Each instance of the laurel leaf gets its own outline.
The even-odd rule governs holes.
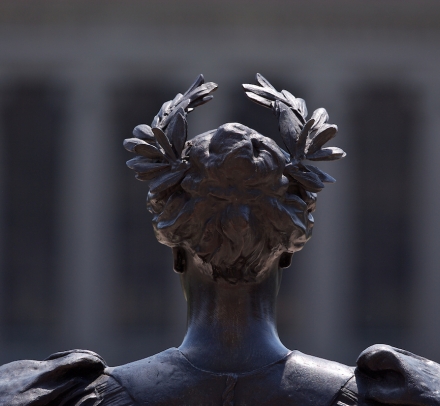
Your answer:
[[[161,118],[169,114],[171,108],[172,102],[171,100],[164,103],[163,104],[159,112],[158,111],[158,116]]]
[[[172,101],[172,105],[175,106],[182,100],[183,96],[181,93],[178,93]]]
[[[159,176],[154,179],[150,184],[150,193],[155,194],[159,193],[165,190],[174,186],[181,181],[185,174],[188,168],[182,169],[183,170],[169,172]]]
[[[318,130],[312,131],[310,135],[310,139],[308,140],[307,153],[310,154],[314,153],[330,140],[335,137],[338,129],[336,125],[327,124],[323,124]]]
[[[159,149],[152,145],[146,144],[139,144],[141,145],[137,145],[134,149],[136,153],[142,156],[146,157],[150,159],[155,159],[164,160],[165,158],[164,154]]]
[[[301,115],[305,118],[305,116],[306,118],[308,113],[305,101],[303,99],[294,97],[291,93],[285,90],[280,91],[285,97],[289,104],[291,106],[296,110],[298,110]]]
[[[337,147],[326,147],[328,148],[323,148],[317,151],[312,154],[307,154],[306,157],[307,159],[315,161],[327,161],[340,159],[346,156],[346,153],[341,149]]]
[[[314,119],[309,119],[302,129],[298,137],[298,139],[296,148],[297,156],[295,156],[299,159],[303,159],[303,158],[305,151],[306,143],[310,128],[312,127],[314,123]]]
[[[279,113],[279,131],[284,143],[291,155],[291,156],[296,157],[297,155],[297,146],[298,136],[301,131],[301,124],[297,117],[291,109],[286,105],[279,101],[275,101],[276,108]]]
[[[323,108],[319,108],[313,112],[312,118],[315,120],[315,124],[312,128],[312,130],[319,129],[322,125],[328,121],[329,117],[327,111]]]
[[[186,99],[184,99],[179,102],[177,106],[175,106],[169,115],[164,118],[161,122],[159,126],[162,130],[166,128],[169,124],[171,120],[177,112],[179,112],[183,115],[186,116],[186,112],[189,112],[189,109],[186,107],[190,104],[190,100]]]
[[[311,172],[304,172],[297,170],[290,170],[286,168],[284,173],[286,173],[299,182],[303,187],[309,191],[313,192],[317,192],[321,191],[324,187],[324,185],[320,179],[315,173]],[[293,169],[293,167],[289,167]]]
[[[155,142],[155,138],[150,126],[149,126],[145,124],[141,124],[141,125],[136,126],[133,131],[133,135],[138,138],[150,143]]]
[[[177,157],[181,157],[182,150],[187,138],[187,123],[184,117],[181,112],[176,112],[171,119],[166,131],[167,135],[176,153]]]
[[[272,108],[274,102],[267,99],[257,95],[251,92],[245,92],[246,96],[250,99],[256,103],[261,105],[267,108]]]
[[[286,90],[282,90],[281,92],[287,100],[288,101],[290,106],[291,106],[296,103],[296,97],[292,94]]]
[[[190,109],[188,109],[188,112],[192,111],[194,108],[204,104],[208,102],[214,98],[214,96],[212,95],[207,95],[209,96],[204,96],[206,97],[196,99],[194,102],[190,103]]]
[[[296,105],[298,110],[299,110],[303,117],[306,118],[308,114],[308,112],[305,101],[301,98],[296,98],[297,105]]]
[[[168,139],[162,130],[158,128],[152,128],[152,130],[156,139],[159,144],[163,149],[165,151],[165,155],[170,159],[174,161],[177,159],[176,155]]]
[[[326,173],[320,170],[320,169],[313,165],[308,165],[304,164],[303,166],[308,170],[316,174],[322,182],[327,183],[334,183],[337,181],[333,177]]]
[[[159,115],[156,115],[153,119],[153,120],[151,124],[151,128],[157,127],[159,124],[160,119]]]
[[[216,83],[212,82],[208,82],[198,87],[190,92],[186,97],[187,98],[191,100],[191,103],[200,98],[202,98],[217,90],[218,86]]]
[[[167,167],[153,171],[147,172],[140,172],[135,174],[135,178],[140,181],[150,181],[155,178],[162,175],[170,170],[169,166],[167,164]]]
[[[288,164],[291,160],[291,157],[289,153],[284,150],[285,149],[280,148],[280,150],[284,156],[284,157],[287,163],[288,161]]]
[[[272,86],[268,80],[263,77],[260,73],[257,73],[256,76],[256,82],[261,85],[261,86],[270,88],[276,91],[276,89]]]
[[[141,155],[150,159],[158,159],[162,160],[165,158],[163,154],[159,149],[154,146],[147,143],[140,139],[136,138],[133,138],[124,140],[123,144],[126,150]]]
[[[123,145],[126,150],[130,152],[135,153],[135,151],[134,149],[137,145],[142,144],[148,145],[146,142],[138,138],[128,138],[130,139],[126,139],[123,141]]]
[[[137,172],[141,173],[154,172],[165,169],[170,168],[170,165],[166,163],[156,163],[152,162],[141,156],[136,156],[138,157],[133,158],[126,162],[126,165],[131,169]]]
[[[196,88],[202,84],[204,83],[204,78],[203,74],[200,74],[196,79],[194,82],[183,95],[184,98],[186,96]]]
[[[184,98],[186,99],[182,99],[176,107],[176,108],[180,109],[184,109],[182,110],[186,111],[188,110],[188,107],[192,100]]]
[[[264,88],[256,85],[248,84],[242,84],[242,86],[245,90],[253,93],[264,98],[274,101],[278,100],[284,102],[285,104],[289,104],[288,103],[283,94],[277,91],[270,88],[264,87]]]
[[[301,210],[306,210],[307,208],[307,203],[297,195],[292,193],[286,193],[285,198],[285,202],[290,205],[294,205],[296,207]]]

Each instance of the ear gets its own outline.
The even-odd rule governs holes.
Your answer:
[[[279,263],[279,267],[282,268],[288,268],[291,264],[293,253],[285,252],[280,256]]]
[[[173,270],[177,273],[181,274],[185,272],[187,264],[186,256],[186,252],[183,248],[179,247],[174,247],[172,248],[173,256]]]

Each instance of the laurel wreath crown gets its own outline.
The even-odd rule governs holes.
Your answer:
[[[124,139],[124,148],[138,156],[127,162],[127,166],[135,171],[137,180],[149,181],[150,195],[158,194],[178,184],[190,168],[190,164],[185,146],[187,138],[187,114],[197,107],[212,100],[212,94],[219,86],[212,82],[205,83],[203,75],[200,75],[184,94],[178,93],[173,100],[165,102],[150,126],[143,124],[136,126],[133,131],[134,138]],[[324,188],[324,183],[334,183],[335,179],[315,166],[303,163],[304,160],[317,161],[336,160],[345,157],[345,152],[337,147],[325,147],[323,146],[337,134],[337,126],[328,122],[328,115],[324,107],[314,111],[310,119],[306,120],[307,112],[305,101],[294,96],[286,90],[279,92],[262,75],[256,74],[257,85],[243,84],[247,98],[273,111],[278,118],[280,133],[288,152],[281,150],[287,159],[283,174],[297,182],[308,192],[316,193]]]

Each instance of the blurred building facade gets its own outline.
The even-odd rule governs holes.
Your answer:
[[[314,237],[295,257],[291,269],[286,270],[279,300],[279,330],[287,347],[353,364],[358,353],[370,344],[385,342],[440,361],[440,218],[439,165],[440,141],[440,52],[440,3],[433,1],[284,1],[274,2],[128,1],[2,1],[0,9],[0,364],[19,358],[42,358],[53,352],[71,348],[87,348],[102,354],[110,364],[125,363],[179,344],[185,330],[185,304],[177,276],[172,271],[170,250],[156,242],[145,207],[146,189],[123,164],[131,156],[122,149],[122,142],[137,124],[150,122],[164,101],[185,90],[199,73],[220,85],[213,101],[189,115],[190,137],[230,121],[240,122],[278,140],[277,123],[271,112],[247,101],[241,89],[241,83],[250,83],[259,71],[276,86],[305,99],[310,111],[324,106],[341,131],[334,143],[348,152],[346,160],[322,166],[339,181],[319,194]]]

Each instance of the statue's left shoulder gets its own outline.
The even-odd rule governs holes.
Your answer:
[[[282,381],[282,386],[294,391],[298,397],[304,397],[303,404],[330,405],[332,401],[337,398],[341,390],[350,380],[354,375],[354,368],[339,363],[308,355],[294,350],[287,360],[286,363]]]

